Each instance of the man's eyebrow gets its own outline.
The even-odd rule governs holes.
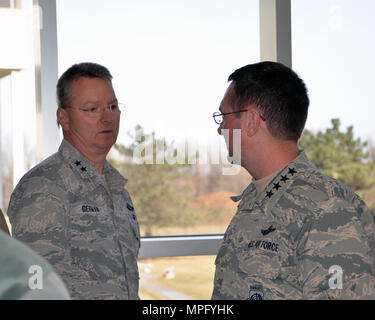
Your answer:
[[[90,100],[83,104],[83,106],[85,106],[91,104],[97,104],[100,102],[98,101],[90,101]]]
[[[83,103],[83,106],[86,106],[90,104],[97,104],[95,105],[99,104],[99,101],[92,101],[91,100],[87,101],[84,105]],[[115,98],[108,103],[110,104],[118,101],[117,98]]]

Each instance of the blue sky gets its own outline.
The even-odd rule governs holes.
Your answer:
[[[126,142],[126,132],[138,123],[149,131],[155,130],[158,136],[164,136],[169,140],[181,140],[187,137],[201,141],[215,139],[217,126],[212,120],[212,114],[218,107],[226,88],[228,75],[238,67],[259,61],[259,0],[135,0],[57,0],[58,20],[59,74],[75,63],[85,61],[98,62],[108,67],[114,76],[114,85],[118,98],[128,106],[122,120],[119,142]],[[329,127],[331,118],[338,117],[342,120],[343,127],[353,124],[355,134],[363,139],[375,138],[373,102],[374,45],[375,23],[371,16],[375,8],[375,1],[367,0],[356,1],[342,0],[292,0],[292,25],[293,67],[305,81],[309,90],[311,103],[307,128],[316,130]]]

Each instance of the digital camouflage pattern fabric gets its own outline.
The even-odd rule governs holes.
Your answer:
[[[374,261],[375,257],[375,230],[373,216],[365,204],[349,187],[317,170],[308,160],[305,153],[301,152],[299,156],[281,171],[267,186],[264,191],[257,195],[254,183],[250,184],[240,196],[231,198],[236,201],[240,201],[237,211],[225,233],[223,242],[215,261],[216,267],[214,284],[213,299],[247,299],[251,300],[272,299],[375,299]]]
[[[139,276],[137,264],[137,258],[140,245],[140,235],[136,214],[129,194],[124,187],[127,181],[113,166],[106,162],[103,171],[105,178],[91,165],[84,156],[64,139],[58,151],[53,155],[29,171],[21,180],[12,194],[8,211],[14,236],[25,243],[49,261],[66,284],[73,299],[138,299],[138,288]]]

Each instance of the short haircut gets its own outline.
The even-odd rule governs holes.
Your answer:
[[[304,83],[293,70],[279,63],[266,61],[245,66],[236,70],[229,76],[228,81],[233,81],[234,85],[234,96],[231,102],[233,111],[237,111],[243,109],[248,106],[254,104],[265,119],[267,127],[271,134],[278,139],[298,141],[304,128],[306,121],[308,112],[309,100],[307,90]]]
[[[65,71],[59,79],[57,83],[57,91],[56,89],[58,107],[65,108],[69,107],[70,103],[71,94],[70,89],[73,81],[81,77],[96,78],[100,78],[109,82],[110,84],[112,81],[112,76],[108,69],[98,64],[94,63],[88,63],[86,62],[84,63],[75,64]]]

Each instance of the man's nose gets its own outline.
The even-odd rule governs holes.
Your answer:
[[[101,120],[108,121],[112,121],[114,117],[114,115],[107,106],[104,110],[102,108],[101,113]]]

